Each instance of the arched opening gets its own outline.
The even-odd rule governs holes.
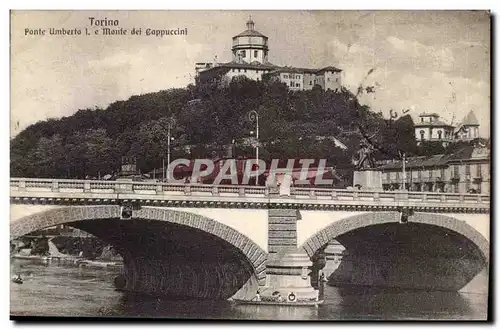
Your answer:
[[[487,292],[488,283],[487,276],[489,253],[489,244],[485,238],[466,223],[444,215],[425,214],[419,213],[412,217],[408,223],[399,223],[398,213],[387,212],[376,215],[369,213],[342,220],[322,230],[304,243],[303,248],[325,275],[330,285],[339,287],[364,286],[406,289],[457,291],[464,289],[474,282],[473,291]],[[345,250],[335,264],[330,243],[335,239]]]
[[[264,251],[248,238],[235,230],[211,219],[198,215],[169,209],[151,208],[139,210],[130,220],[119,220],[120,209],[116,206],[87,206],[55,209],[23,218],[11,224],[11,239],[19,237],[32,231],[63,223],[90,233],[108,242],[117,248],[124,260],[126,282],[125,289],[143,293],[164,295],[174,298],[223,299],[233,297],[246,298],[254,295],[258,286],[265,278],[265,262],[267,255]]]

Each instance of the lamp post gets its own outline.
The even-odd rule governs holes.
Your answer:
[[[259,161],[259,116],[257,112],[258,111],[253,110],[249,112],[249,119],[256,122],[256,167],[258,167]],[[258,180],[256,176],[256,185],[258,185]]]
[[[403,159],[402,157],[403,165],[402,163],[403,179],[403,185],[402,190],[405,191],[406,189],[406,163],[405,165],[406,161],[406,157],[404,152],[403,155]]]
[[[173,126],[174,123],[172,118],[170,118],[167,125],[167,140],[168,138],[167,145],[167,171],[166,175],[167,177],[166,179],[168,183],[170,178],[170,173],[168,169],[171,161],[171,139],[173,139],[171,136],[171,130]]]
[[[174,120],[171,116],[167,121],[167,128],[166,126],[167,132],[167,162],[165,165],[165,160],[163,156],[162,161],[162,179],[167,181],[168,183],[169,179],[169,173],[168,168],[170,164],[171,148],[171,140],[175,140],[174,139],[171,135],[171,131],[173,127],[174,123]],[[161,123],[162,122],[158,122],[163,129],[166,127],[161,124]]]

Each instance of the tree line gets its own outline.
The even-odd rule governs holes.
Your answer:
[[[35,177],[72,178],[96,177],[118,172],[123,157],[134,157],[140,170],[144,173],[160,167],[167,154],[167,127],[171,123],[171,159],[223,156],[228,145],[233,145],[233,156],[254,157],[255,151],[250,142],[255,136],[256,122],[249,119],[249,111],[256,110],[259,116],[259,126],[260,158],[266,160],[274,159],[305,158],[327,159],[327,165],[348,171],[352,169],[352,159],[359,148],[360,143],[368,134],[376,146],[374,156],[378,159],[396,158],[403,152],[412,155],[425,153],[426,148],[417,148],[415,140],[413,122],[409,115],[387,119],[358,102],[356,95],[345,89],[339,91],[323,90],[319,86],[307,91],[290,91],[284,83],[255,81],[242,77],[236,77],[225,87],[215,84],[200,87],[191,85],[186,87],[133,96],[127,100],[114,102],[105,109],[96,108],[80,110],[71,116],[37,122],[24,130],[11,140],[11,176]],[[341,141],[348,149],[340,148],[331,137]]]

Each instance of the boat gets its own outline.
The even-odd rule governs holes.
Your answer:
[[[288,306],[298,307],[305,306],[311,306],[316,307],[324,302],[324,300],[306,300],[288,301],[266,300],[257,301],[255,300],[251,300],[233,299],[232,301],[236,303],[236,304],[255,305],[265,305]]]
[[[19,277],[16,277],[12,279],[13,283],[19,284],[23,284],[23,280]]]

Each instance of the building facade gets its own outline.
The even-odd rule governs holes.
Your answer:
[[[289,89],[294,91],[301,90],[310,90],[315,86],[319,86],[326,90],[341,90],[341,74],[342,70],[332,66],[317,69],[290,67],[289,66],[281,67],[273,64],[269,62],[269,56],[268,37],[256,30],[254,21],[250,18],[246,23],[247,29],[241,33],[232,38],[232,61],[227,63],[218,63],[215,61],[212,63],[200,62],[195,64],[196,82],[198,84],[216,83],[224,85],[229,84],[234,77],[240,76],[244,76],[250,79],[258,81],[265,79],[277,80],[286,84]]]
[[[436,155],[429,157],[413,157],[407,159],[404,174],[403,173],[401,161],[390,161],[378,167],[382,174],[382,185],[384,190],[399,190],[403,188],[403,182],[405,182],[405,189],[412,191],[446,192],[449,193],[473,193],[490,194],[490,149],[483,147],[478,147],[470,146],[460,150],[453,154],[449,155]],[[403,174],[405,177],[403,181]]]
[[[441,120],[439,115],[435,113],[423,113],[419,115],[419,118],[415,124],[415,137],[418,143],[425,141],[440,141],[445,147],[452,142],[457,141],[470,141],[479,138],[479,123],[473,111],[471,110],[458,126],[448,124]]]
[[[454,130],[453,126],[444,122],[439,119],[439,115],[435,113],[423,113],[419,115],[419,120],[414,124],[415,130],[415,134],[417,141],[442,141],[444,146],[450,143],[455,139],[453,134]]]
[[[455,138],[459,140],[467,141],[472,140],[479,137],[479,123],[473,111],[470,111],[466,117],[465,117],[461,123],[455,130]]]

